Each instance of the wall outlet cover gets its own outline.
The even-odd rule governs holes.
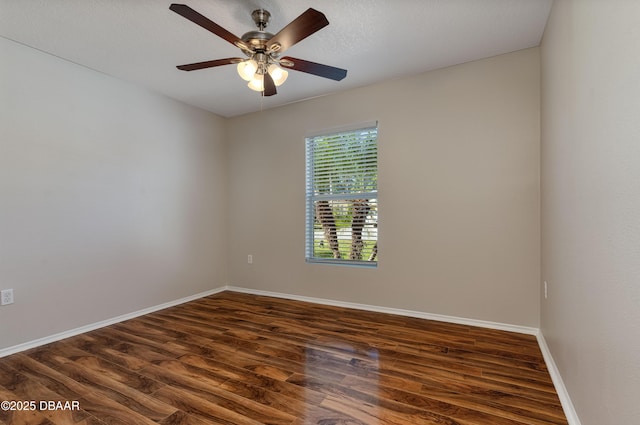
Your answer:
[[[0,291],[0,305],[6,305],[13,304],[14,300],[13,289],[8,289]]]

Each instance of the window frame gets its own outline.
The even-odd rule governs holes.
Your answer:
[[[375,239],[376,253],[379,240],[379,200],[378,183],[379,163],[378,158],[379,136],[378,121],[374,121],[350,126],[312,133],[308,133],[305,139],[305,203],[306,207],[305,222],[305,259],[307,263],[316,264],[326,264],[372,268],[376,268],[380,257],[376,254],[375,260],[355,260],[348,258],[329,258],[315,256],[315,244],[318,240],[316,236],[316,202],[323,200],[340,202],[357,199],[366,199],[374,205],[375,215]],[[353,191],[345,193],[318,194],[314,183],[318,183],[315,179],[316,163],[314,156],[316,148],[315,142],[319,139],[326,139],[345,136],[346,141],[349,133],[365,132],[374,133],[375,141],[375,162],[374,166],[375,176],[375,184],[373,190],[365,191]],[[362,137],[363,142],[371,137]],[[365,223],[363,230],[367,228]],[[367,159],[372,158],[367,155]],[[335,167],[339,165],[331,164]]]

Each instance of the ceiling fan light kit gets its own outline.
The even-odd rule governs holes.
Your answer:
[[[264,73],[262,73],[258,70],[257,65],[254,60],[251,59],[238,64],[238,72],[243,79],[248,82],[248,87],[252,90],[260,92],[264,91]],[[288,77],[288,72],[274,64],[270,64],[267,68],[267,72],[271,77],[276,87],[282,85]]]
[[[185,71],[190,71],[231,64],[237,64],[237,72],[242,79],[248,82],[248,87],[252,90],[261,92],[265,96],[271,96],[277,94],[276,88],[284,83],[288,76],[288,72],[282,67],[338,81],[346,77],[347,71],[339,68],[290,57],[284,57],[280,58],[280,54],[290,47],[330,24],[324,14],[314,9],[310,8],[295,19],[275,35],[265,31],[270,19],[270,13],[263,9],[254,10],[251,16],[258,29],[245,33],[241,39],[184,4],[172,4],[169,9],[238,47],[247,58],[228,58],[182,65],[176,68]]]
[[[273,80],[275,86],[279,86],[284,83],[288,76],[288,72],[276,64],[271,62],[264,53],[258,53],[253,55],[248,59],[237,64],[237,72],[242,79],[249,82],[248,87],[253,90],[262,92],[264,89],[263,80],[264,82],[264,74],[268,73]]]

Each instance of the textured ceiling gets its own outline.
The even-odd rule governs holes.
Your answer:
[[[341,83],[292,70],[276,96],[261,99],[259,94],[248,89],[232,65],[189,72],[176,70],[175,65],[243,55],[234,46],[169,10],[172,1],[156,0],[0,0],[0,36],[147,88],[226,117],[234,116],[326,94],[535,46],[540,42],[553,0],[238,0],[175,0],[189,6],[238,36],[255,28],[250,15],[255,8],[266,8],[272,16],[268,31],[274,34],[308,8],[313,7],[326,15],[331,24],[286,51],[286,55],[347,69],[347,76]]]

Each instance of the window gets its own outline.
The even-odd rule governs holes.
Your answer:
[[[377,266],[378,255],[377,132],[377,124],[364,128],[315,136],[306,138],[306,258],[308,262]]]

